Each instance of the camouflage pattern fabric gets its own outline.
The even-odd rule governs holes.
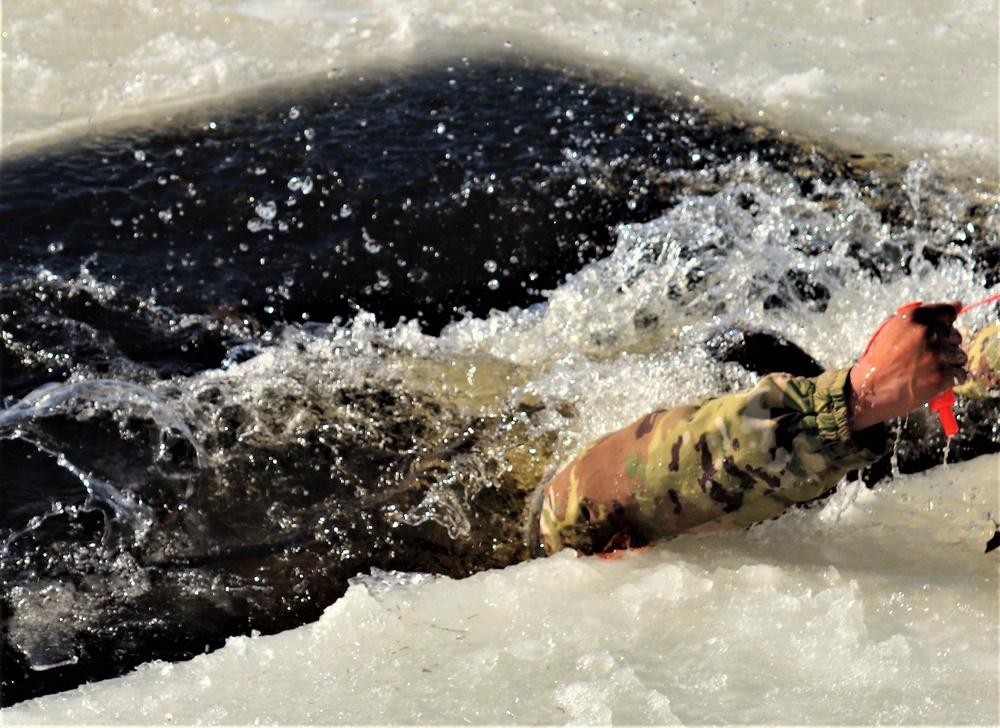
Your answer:
[[[976,336],[966,350],[969,360],[966,368],[969,373],[969,377],[966,383],[954,389],[956,394],[973,399],[986,399],[994,392],[1000,391],[1000,322],[987,327]]]
[[[591,445],[544,487],[538,506],[534,549],[550,554],[569,547],[588,554],[641,546],[682,533],[742,527],[779,515],[793,504],[815,499],[834,486],[848,471],[872,464],[885,450],[885,427],[877,426],[851,436],[845,389],[849,370],[843,368],[809,379],[776,373],[762,378],[753,389],[705,400],[701,404],[652,413],[614,433]]]

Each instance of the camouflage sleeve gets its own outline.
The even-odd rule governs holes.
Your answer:
[[[806,379],[777,374],[762,378],[753,389],[707,400],[696,405],[655,412],[595,442],[546,485],[539,508],[538,546],[550,554],[568,547],[591,553],[638,546],[681,533],[740,527],[779,515],[791,505],[814,499],[833,487],[849,470],[866,466],[879,458],[885,449],[885,429],[881,425],[853,435],[849,429],[846,368]]]
[[[964,384],[954,389],[955,393],[971,399],[985,399],[1000,389],[1000,323],[987,327],[974,338],[967,349],[969,359],[967,367],[970,376]]]

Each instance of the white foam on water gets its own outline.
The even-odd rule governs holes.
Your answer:
[[[942,214],[936,233],[894,234],[862,200],[862,192],[847,185],[836,191],[836,203],[803,198],[794,179],[753,160],[730,167],[731,179],[714,195],[686,198],[657,220],[620,227],[616,249],[607,257],[587,265],[549,293],[547,303],[526,310],[494,311],[485,319],[467,319],[447,327],[437,339],[411,331],[405,341],[410,351],[433,349],[435,357],[472,357],[483,370],[487,362],[512,371],[494,383],[497,398],[534,397],[550,405],[568,401],[582,416],[565,421],[553,416],[552,426],[560,431],[564,459],[591,441],[651,410],[671,407],[756,383],[755,376],[742,368],[715,360],[704,344],[714,334],[737,325],[774,332],[801,346],[827,369],[851,365],[878,324],[909,300],[976,302],[992,292],[958,248],[955,257],[932,266],[918,252],[931,242],[945,245],[955,233]],[[847,252],[859,243],[867,248],[913,254],[908,263],[913,274],[889,269],[878,280]],[[795,292],[789,274],[803,275],[830,294],[825,307]],[[409,377],[404,369],[398,373],[412,388],[427,386],[423,378]],[[971,326],[978,320],[970,313],[960,323]],[[768,307],[769,296],[782,301],[780,306]],[[744,209],[747,197],[754,201],[751,209]]]
[[[27,702],[2,711],[6,725],[54,723],[205,724],[579,723],[994,724],[998,713],[998,574],[996,553],[981,553],[998,513],[999,455],[897,479],[872,491],[849,483],[824,505],[737,534],[681,538],[614,562],[563,554],[460,580],[379,573],[361,578],[315,623],[279,635],[232,638],[220,651],[179,664],[149,663],[128,676]]]
[[[1000,48],[997,1],[838,3],[824,6],[797,1],[763,4],[661,0],[639,4],[561,0],[543,3],[454,0],[326,2],[319,0],[217,2],[181,0],[167,4],[130,0],[109,5],[101,0],[38,0],[6,5],[3,10],[4,153],[19,152],[103,122],[170,111],[195,104],[205,106],[263,84],[327,73],[351,77],[374,68],[391,68],[432,60],[444,53],[478,55],[504,52],[566,59],[566,63],[623,72],[670,93],[678,87],[781,130],[826,144],[915,158],[927,155],[940,169],[998,179],[998,87]]]

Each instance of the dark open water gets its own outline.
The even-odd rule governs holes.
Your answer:
[[[912,191],[894,160],[825,153],[699,109],[683,97],[656,97],[619,78],[596,78],[542,62],[457,61],[452,65],[354,81],[280,89],[238,105],[197,111],[157,128],[94,137],[6,164],[3,175],[0,305],[3,409],[0,413],[0,576],[4,586],[3,705],[117,674],[152,659],[179,660],[221,645],[229,635],[283,630],[314,619],[346,590],[348,578],[373,567],[463,575],[524,559],[521,531],[525,497],[545,473],[555,436],[530,425],[545,402],[511,401],[481,415],[372,373],[375,361],[389,356],[376,326],[410,319],[432,334],[454,320],[537,303],[569,273],[610,252],[618,224],[655,218],[687,196],[713,195],[740,162],[753,159],[794,176],[800,198],[836,203],[836,185],[852,184],[885,225],[928,238],[921,261],[960,257],[993,284],[1000,273],[994,204],[940,182],[917,216]],[[807,352],[764,331],[715,341],[710,351],[757,371],[815,367]],[[847,252],[876,277],[906,275],[914,250],[867,246],[861,239]],[[822,311],[831,295],[820,282],[790,272],[788,294]],[[999,449],[991,430],[952,445],[952,459]],[[417,517],[431,484],[457,495],[425,518]],[[903,468],[918,469],[941,458],[920,447],[903,454]],[[778,296],[764,305],[779,308],[789,303]],[[333,367],[316,349],[335,352]]]

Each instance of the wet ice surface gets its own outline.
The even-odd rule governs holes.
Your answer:
[[[381,572],[356,578],[345,597],[327,609],[318,622],[279,635],[232,638],[223,649],[181,664],[147,663],[132,675],[5,709],[5,723],[408,723],[570,723],[995,724],[998,713],[998,575],[996,555],[981,552],[997,510],[998,455],[897,479],[872,491],[848,483],[827,503],[738,534],[683,538],[613,561],[564,554],[458,580]]]
[[[5,135],[5,145],[26,147],[106,121],[172,111],[177,104],[207,104],[238,91],[312,74],[348,74],[433,60],[443,53],[458,55],[503,53],[554,56],[634,76],[671,92],[679,86],[739,110],[740,115],[822,142],[889,152],[911,160],[927,153],[938,167],[996,175],[998,41],[996,0],[958,0],[915,6],[909,2],[816,4],[803,2],[758,4],[749,9],[741,2],[692,3],[687,0],[657,0],[639,5],[561,0],[547,3],[426,0],[419,2],[266,2],[211,3],[183,0],[162,6],[139,0],[118,3],[112,12],[100,1],[37,0],[29,5],[5,7]]]

